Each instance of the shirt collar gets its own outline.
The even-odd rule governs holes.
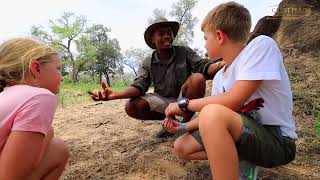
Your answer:
[[[153,61],[151,62],[155,63],[162,64],[159,57],[159,53],[157,49],[156,51],[153,52]],[[170,64],[172,62],[176,55],[176,51],[174,46],[171,48],[173,48],[173,52],[171,57],[167,64]]]

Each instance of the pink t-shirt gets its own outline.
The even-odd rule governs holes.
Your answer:
[[[15,86],[6,87],[3,92],[0,93],[0,155],[11,131],[23,131],[38,132],[46,135],[48,130],[51,125],[53,119],[57,104],[57,96],[50,92],[48,89],[38,88],[26,85],[13,85]]]

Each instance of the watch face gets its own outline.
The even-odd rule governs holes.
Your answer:
[[[187,99],[182,99],[181,102],[181,104],[185,104],[184,105],[187,103]]]
[[[182,111],[187,111],[188,101],[188,99],[186,98],[181,100],[178,102],[178,105]]]
[[[181,105],[181,107],[186,105],[186,99],[181,99],[178,103],[180,107]]]

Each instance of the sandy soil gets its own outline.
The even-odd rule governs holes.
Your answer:
[[[124,111],[124,106],[125,100],[116,100],[102,103],[84,102],[79,104],[69,105],[63,108],[59,107],[55,116],[54,125],[56,135],[62,138],[70,146],[71,156],[67,168],[62,179],[136,179],[211,179],[209,166],[207,161],[187,161],[176,158],[172,151],[173,147],[173,139],[161,140],[153,137],[160,129],[160,121],[141,121],[128,117]],[[262,169],[259,175],[259,179],[320,179],[320,153],[319,149],[311,149],[310,151],[302,153],[298,153],[296,160],[289,165],[283,167],[272,169]],[[303,139],[297,143],[303,145]]]

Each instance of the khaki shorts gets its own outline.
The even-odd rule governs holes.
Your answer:
[[[286,164],[292,161],[295,157],[296,149],[295,140],[281,135],[281,131],[279,126],[269,125],[262,125],[256,120],[250,116],[241,113],[242,120],[244,125],[241,136],[239,141],[236,145],[240,161],[241,160],[245,160],[254,164],[258,166],[266,167],[268,168]],[[199,131],[200,130],[196,130],[189,133],[197,140],[197,142],[204,147]]]
[[[177,99],[175,98],[169,98],[163,97],[156,93],[147,93],[143,96],[139,96],[143,99],[147,101],[150,107],[150,111],[154,111],[159,112],[164,114],[166,108],[170,103],[177,102]]]

